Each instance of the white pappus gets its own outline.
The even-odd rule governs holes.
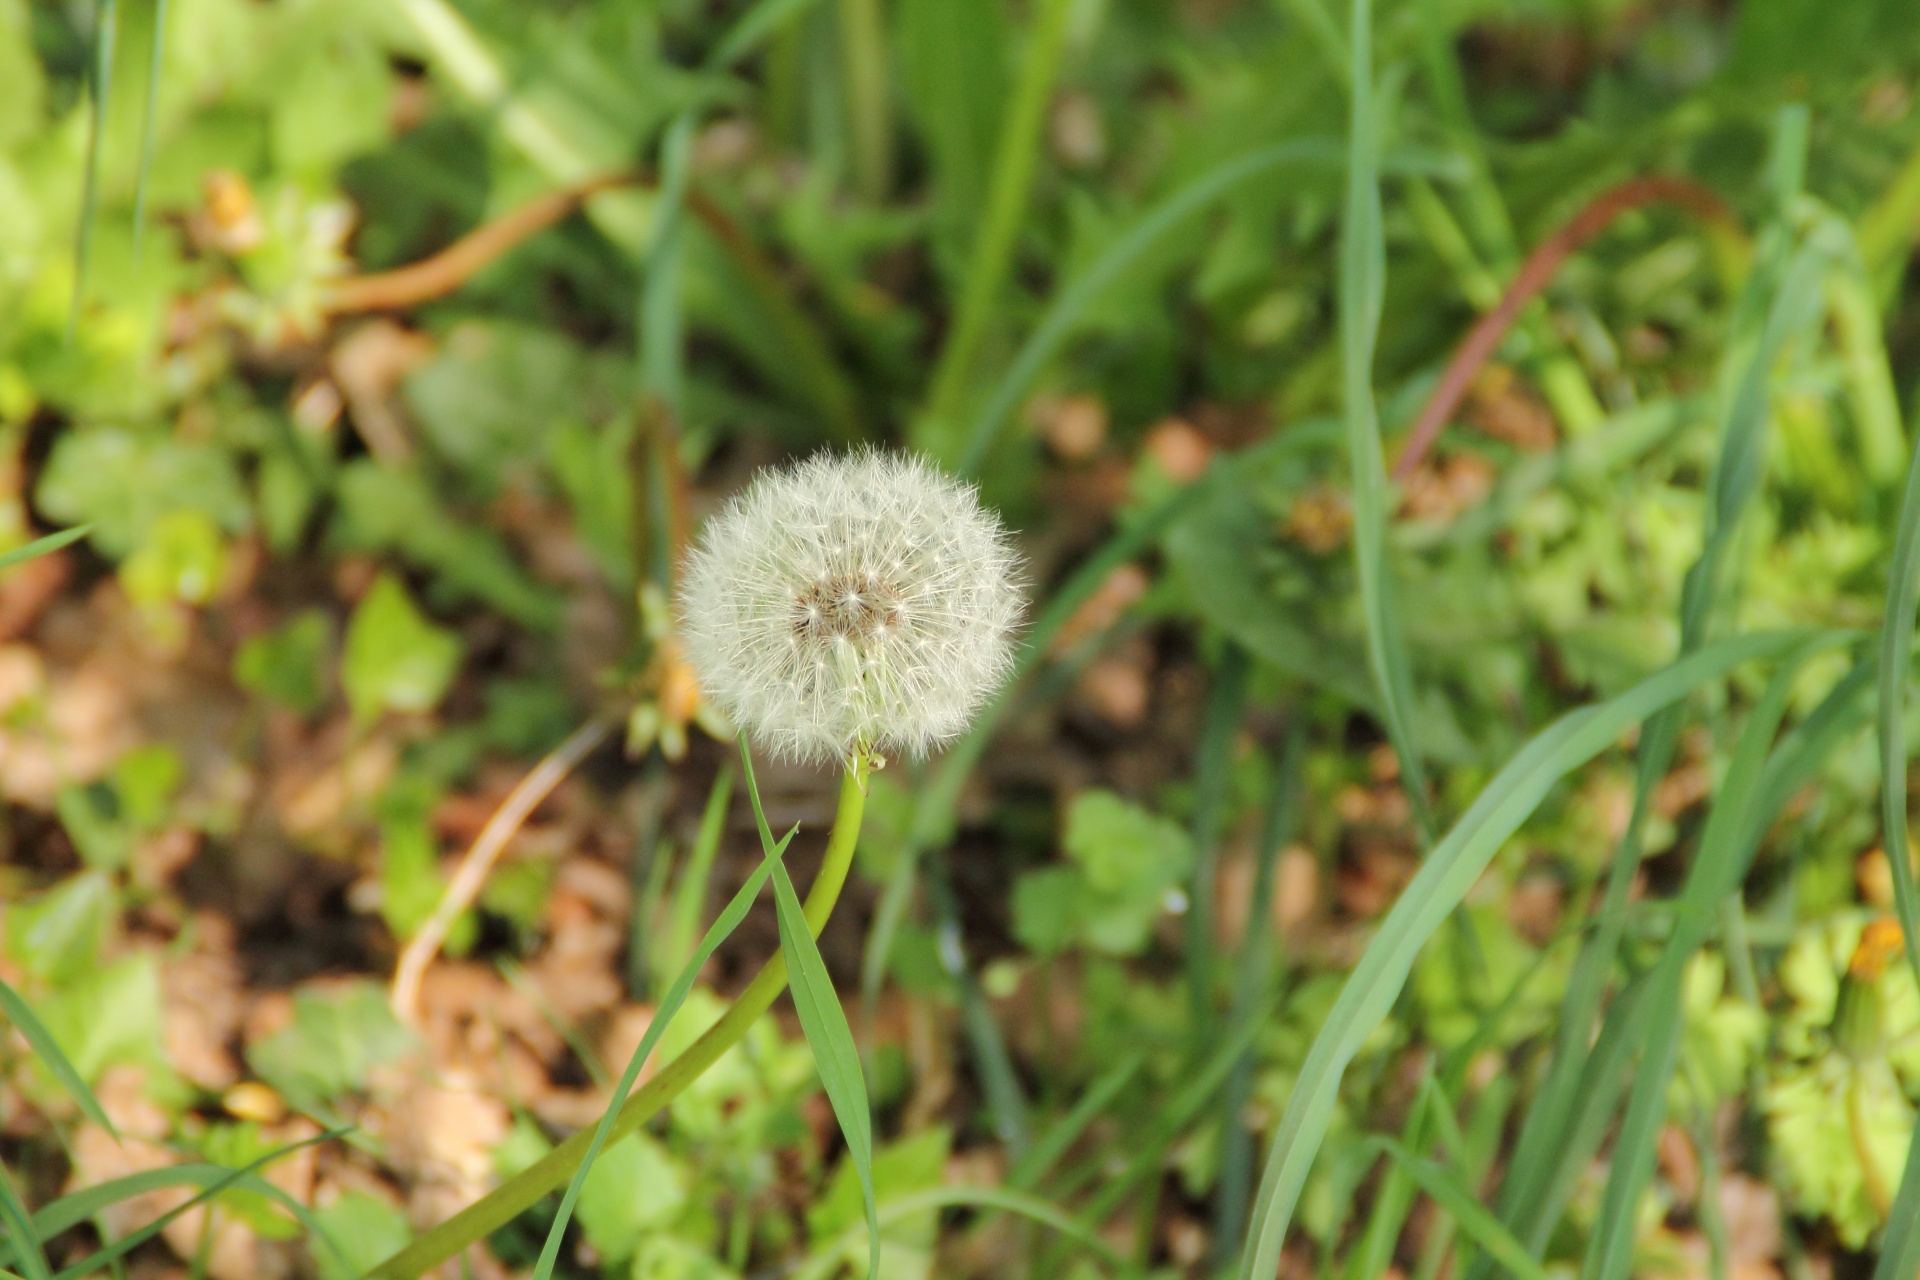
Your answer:
[[[1012,665],[1014,632],[1023,608],[1018,559],[997,516],[981,506],[975,488],[950,478],[921,458],[867,449],[845,454],[821,453],[791,466],[763,471],[707,523],[683,567],[678,603],[686,654],[707,696],[764,749],[803,761],[844,760],[861,751],[919,756],[959,734]]]

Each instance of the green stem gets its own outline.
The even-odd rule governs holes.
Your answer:
[[[862,198],[876,202],[884,199],[891,184],[892,164],[892,136],[889,92],[886,73],[886,41],[878,0],[839,0],[837,13],[855,186]]]
[[[579,1131],[534,1164],[370,1270],[367,1280],[412,1280],[500,1228],[567,1182],[592,1144],[595,1132],[590,1128]],[[715,1025],[625,1101],[605,1138],[609,1144],[634,1131],[673,1100],[746,1034],[787,985],[787,967],[783,956],[775,954]],[[844,774],[835,820],[822,865],[803,907],[808,924],[816,938],[829,916],[848,875],[864,810],[868,769],[864,756]]]
[[[1013,99],[998,142],[982,228],[975,242],[963,290],[935,370],[926,411],[926,426],[942,444],[951,430],[964,386],[1010,266],[1021,222],[1025,214],[1047,108],[1062,59],[1072,0],[1042,0]]]

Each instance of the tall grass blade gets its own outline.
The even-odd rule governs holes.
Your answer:
[[[55,1200],[34,1213],[32,1223],[40,1239],[49,1239],[87,1220],[107,1207],[157,1189],[190,1186],[205,1188],[219,1186],[254,1192],[274,1201],[304,1224],[309,1232],[338,1253],[334,1240],[307,1207],[280,1187],[253,1173],[236,1170],[228,1166],[208,1163],[190,1163],[143,1171],[86,1187]]]
[[[173,1220],[231,1188],[244,1186],[253,1191],[264,1181],[256,1176],[261,1169],[275,1161],[306,1147],[331,1141],[348,1133],[348,1129],[331,1129],[313,1137],[278,1148],[240,1168],[225,1170],[222,1176],[204,1185],[199,1193],[147,1224],[60,1271],[52,1280],[75,1280],[111,1265],[160,1232]],[[304,1207],[294,1201],[287,1205],[312,1235],[322,1240],[343,1264],[350,1265],[332,1237]]]
[[[1743,343],[1724,410],[1720,452],[1710,486],[1709,516],[1703,549],[1683,582],[1680,627],[1680,655],[1694,653],[1705,638],[1711,607],[1720,594],[1722,566],[1741,517],[1760,483],[1770,409],[1768,391],[1772,370],[1787,342],[1817,320],[1823,279],[1834,247],[1831,238],[1817,234],[1795,249],[1777,238],[1771,255],[1754,274],[1739,310],[1763,317],[1756,338]],[[1594,930],[1576,960],[1561,1009],[1560,1028],[1548,1077],[1526,1118],[1500,1196],[1504,1219],[1526,1240],[1515,1216],[1540,1200],[1529,1188],[1559,1176],[1545,1171],[1572,1149],[1566,1134],[1590,1102],[1580,1094],[1589,1035],[1614,965],[1627,914],[1627,900],[1655,785],[1669,770],[1682,725],[1679,707],[1669,707],[1648,720],[1638,742],[1634,799],[1627,824],[1610,860]],[[1483,1280],[1492,1261],[1482,1258],[1467,1280]],[[1787,147],[1797,130],[1783,127]]]
[[[1187,962],[1191,1024],[1196,1035],[1206,1036],[1213,1020],[1214,949],[1216,944],[1214,910],[1218,831],[1231,779],[1233,739],[1243,713],[1251,661],[1245,650],[1230,641],[1216,669],[1203,723],[1195,775],[1195,795],[1192,834],[1195,855],[1187,913]]]
[[[802,905],[777,850],[765,818],[748,749],[744,737],[739,744],[744,775],[768,865],[772,871],[781,948],[788,962],[789,984],[794,1006],[848,1149],[862,1195],[869,1236],[868,1280],[879,1279],[880,1236],[872,1171],[873,1146],[871,1110],[858,1050]]]
[[[1378,1136],[1369,1144],[1392,1158],[1400,1170],[1449,1215],[1464,1234],[1487,1255],[1505,1267],[1519,1280],[1547,1280],[1547,1271],[1535,1261],[1499,1220],[1481,1205],[1456,1172],[1436,1162],[1416,1155],[1403,1144]]]
[[[142,124],[142,135],[134,198],[132,248],[134,261],[138,263],[142,254],[148,188],[156,135],[159,89],[163,67],[168,0],[154,0],[148,73]]]
[[[92,531],[93,524],[85,524],[47,535],[0,555],[0,572],[24,562],[61,549],[78,541]]]
[[[797,827],[768,848],[766,858],[729,901],[712,924],[662,1000],[613,1091],[581,1163],[569,1181],[539,1257],[534,1274],[537,1280],[549,1280],[554,1271],[566,1227],[595,1160],[605,1145],[619,1110],[632,1090],[643,1067],[690,992],[700,972],[715,951],[741,924],[792,838]],[[717,781],[714,794],[723,797],[730,793],[730,776],[724,791]]]
[[[1298,834],[1304,787],[1306,716],[1295,711],[1274,768],[1270,798],[1261,833],[1247,924],[1236,965],[1230,1019],[1236,1025],[1249,1015],[1273,980],[1276,969],[1271,910],[1281,852]],[[1212,1268],[1216,1275],[1231,1266],[1234,1251],[1246,1226],[1256,1152],[1253,1134],[1243,1115],[1254,1084],[1255,1059],[1248,1053],[1235,1064],[1224,1087],[1221,1105],[1222,1142],[1221,1167],[1215,1198]]]
[[[1015,1190],[1026,1191],[1037,1185],[1087,1128],[1114,1100],[1146,1062],[1145,1052],[1135,1051],[1125,1055],[1091,1083],[1070,1111],[1038,1138],[1008,1172],[1005,1185]]]
[[[1244,183],[1279,168],[1301,163],[1340,164],[1344,154],[1337,140],[1311,137],[1282,143],[1226,162],[1184,185],[1143,215],[1086,269],[1059,291],[973,420],[956,470],[969,476],[979,469],[999,430],[1046,361],[1051,358],[1098,298],[1167,236],[1185,222]]]
[[[1022,66],[997,144],[981,227],[973,246],[962,292],[933,370],[923,423],[935,438],[920,444],[947,445],[935,453],[950,452],[955,442],[949,434],[964,397],[966,385],[1012,264],[1021,223],[1025,216],[1048,107],[1063,56],[1068,22],[1075,0],[1038,0]]]
[[[1343,390],[1352,480],[1354,548],[1369,665],[1380,694],[1384,725],[1400,762],[1400,776],[1424,843],[1434,835],[1425,770],[1412,731],[1412,679],[1386,554],[1389,490],[1372,383],[1373,362],[1384,292],[1385,248],[1377,165],[1378,130],[1374,120],[1370,0],[1353,0],[1349,38],[1352,84],[1345,212],[1342,226],[1337,289]]]
[[[91,106],[81,205],[76,234],[73,290],[66,333],[68,344],[73,339],[84,297],[95,222],[98,215],[100,175],[118,27],[118,0],[95,0],[94,57],[90,86]]]
[[[1916,608],[1920,603],[1920,445],[1919,441],[1908,469],[1896,531],[1878,654],[1879,705],[1877,731],[1881,776],[1883,846],[1891,871],[1896,908],[1903,931],[1907,956],[1918,977],[1920,968],[1920,907],[1917,903],[1908,826],[1907,768],[1909,756],[1903,725],[1911,664]]]
[[[1432,849],[1379,928],[1311,1046],[1276,1132],[1254,1208],[1253,1223],[1238,1272],[1242,1280],[1272,1276],[1305,1178],[1330,1123],[1343,1071],[1398,998],[1420,948],[1460,901],[1505,840],[1516,831],[1560,778],[1594,757],[1628,727],[1747,661],[1778,657],[1807,642],[1809,632],[1754,633],[1709,645],[1652,675],[1613,699],[1569,713],[1535,736],[1497,774],[1443,840]]]
[[[105,1130],[118,1141],[120,1136],[99,1102],[52,1035],[24,999],[9,985],[0,980],[0,1011],[21,1033],[37,1056],[90,1120]]]
[[[1872,1280],[1911,1280],[1920,1275],[1920,1141],[1911,1141],[1901,1182],[1894,1200]]]
[[[891,1199],[879,1210],[878,1219],[882,1227],[939,1209],[957,1207],[992,1209],[1025,1217],[1055,1231],[1095,1253],[1119,1275],[1134,1274],[1134,1269],[1092,1228],[1072,1218],[1048,1202],[1026,1193],[1001,1188],[953,1186],[937,1188]],[[842,1237],[817,1250],[793,1272],[794,1280],[823,1280],[835,1273],[845,1249],[862,1226],[855,1224]]]
[[[18,1195],[4,1164],[0,1164],[0,1221],[5,1224],[15,1260],[26,1280],[51,1280],[51,1272],[39,1234]]]
[[[1753,854],[1777,805],[1761,788],[1777,728],[1786,712],[1795,679],[1804,660],[1844,637],[1828,635],[1809,642],[1779,667],[1747,720],[1709,816],[1674,917],[1673,926],[1650,980],[1651,1034],[1646,1038],[1624,1120],[1615,1141],[1603,1206],[1592,1233],[1582,1275],[1599,1280],[1622,1280],[1631,1265],[1638,1203],[1651,1174],[1655,1143],[1665,1118],[1667,1092],[1678,1058],[1684,1016],[1683,985],[1686,968],[1708,938],[1719,917],[1719,907],[1742,883]]]

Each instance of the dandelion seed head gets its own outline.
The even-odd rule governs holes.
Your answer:
[[[918,756],[958,735],[1012,666],[1014,632],[1023,606],[1016,555],[997,516],[981,507],[975,488],[948,477],[923,459],[868,450],[845,454],[820,454],[790,467],[764,471],[706,524],[683,569],[679,603],[685,651],[708,697],[760,745],[782,756],[810,762],[844,758],[859,749]]]

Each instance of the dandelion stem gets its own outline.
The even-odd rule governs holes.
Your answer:
[[[580,1131],[532,1165],[478,1201],[437,1226],[369,1271],[367,1280],[412,1280],[484,1238],[566,1183],[580,1163],[595,1135],[590,1127]],[[609,1144],[634,1131],[674,1099],[730,1049],[771,1006],[788,982],[785,958],[776,954],[713,1026],[630,1097],[621,1108],[605,1138]],[[808,925],[816,938],[830,915],[848,875],[865,805],[869,761],[861,754],[843,776],[836,815],[823,863],[803,906]]]

